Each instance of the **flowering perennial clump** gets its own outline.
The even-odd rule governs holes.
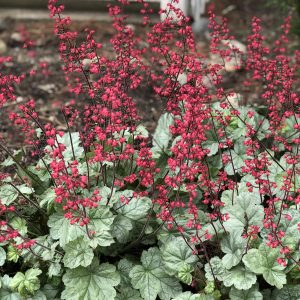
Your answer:
[[[0,208],[0,298],[6,299],[158,299],[266,299],[300,299],[300,255],[300,173],[300,124],[297,69],[300,61],[300,51],[290,55],[287,48],[290,18],[286,19],[273,48],[266,47],[260,19],[253,18],[246,50],[241,50],[228,29],[226,19],[218,18],[211,9],[209,16],[211,33],[210,53],[219,59],[217,63],[198,53],[189,19],[170,3],[165,20],[156,24],[151,23],[152,11],[147,2],[140,0],[142,21],[147,30],[147,37],[139,37],[127,23],[121,7],[131,4],[126,0],[118,0],[117,5],[108,7],[115,32],[111,39],[113,53],[104,56],[101,44],[94,39],[94,30],[86,30],[86,40],[79,41],[77,32],[71,30],[71,19],[64,16],[64,7],[55,0],[48,0],[49,16],[55,21],[54,32],[59,41],[59,51],[67,85],[74,98],[61,108],[61,115],[66,125],[64,131],[39,118],[39,110],[34,99],[29,99],[10,114],[9,119],[24,134],[24,141],[31,149],[30,160],[22,159],[19,151],[12,152],[0,138],[0,148],[7,158],[1,163]],[[158,122],[155,132],[151,135],[143,125],[137,111],[135,94],[140,86],[149,86],[163,103],[165,110]],[[243,88],[257,90],[257,100],[262,106],[243,105],[242,90],[225,88],[224,81],[231,65],[245,76]],[[0,72],[0,108],[16,100],[15,85],[36,73],[34,69],[29,74],[9,75]],[[42,63],[39,70],[46,76],[49,72],[47,63]],[[0,66],[12,61],[12,57],[1,57]],[[35,43],[26,35],[25,47],[32,47]]]

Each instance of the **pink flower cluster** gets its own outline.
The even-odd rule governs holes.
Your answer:
[[[86,30],[86,40],[78,42],[78,32],[70,30],[71,18],[62,16],[64,5],[57,5],[57,0],[49,0],[50,17],[55,19],[55,33],[59,40],[59,50],[67,84],[70,92],[86,100],[78,102],[72,101],[62,109],[67,126],[66,132],[59,131],[49,123],[45,124],[40,120],[33,99],[19,106],[20,113],[11,113],[10,118],[13,124],[19,126],[26,137],[26,141],[34,148],[33,154],[51,159],[49,166],[44,163],[54,187],[56,204],[62,207],[66,219],[85,228],[89,234],[89,211],[97,208],[99,204],[108,205],[115,189],[122,190],[131,184],[135,196],[148,196],[159,209],[155,216],[169,229],[176,228],[183,236],[185,230],[192,229],[196,232],[188,242],[200,244],[200,251],[207,255],[205,241],[212,239],[212,233],[203,227],[209,223],[218,237],[215,225],[218,221],[226,232],[224,224],[230,216],[222,211],[224,204],[219,197],[225,190],[238,191],[239,176],[251,175],[254,179],[245,183],[250,194],[255,188],[259,191],[265,214],[263,228],[253,225],[248,226],[242,234],[245,239],[257,239],[262,229],[267,232],[267,245],[273,248],[279,247],[282,256],[277,261],[284,265],[292,250],[283,243],[285,232],[278,227],[283,217],[289,220],[293,217],[284,213],[285,209],[300,202],[300,188],[295,189],[295,178],[300,175],[299,162],[299,138],[285,137],[283,129],[289,117],[295,119],[294,131],[299,134],[299,94],[293,91],[300,54],[295,52],[295,61],[288,55],[285,47],[290,26],[290,17],[282,27],[283,32],[272,49],[265,46],[259,18],[252,19],[252,33],[248,36],[247,54],[235,47],[225,19],[220,20],[210,11],[210,25],[211,33],[210,52],[220,58],[220,63],[208,62],[196,51],[194,37],[188,19],[173,6],[168,7],[177,14],[177,23],[170,17],[155,25],[148,23],[151,12],[147,3],[141,0],[143,21],[150,28],[145,42],[129,27],[119,5],[108,7],[116,34],[110,39],[113,51],[109,56],[102,55],[102,44],[95,40],[93,30]],[[175,139],[167,154],[167,166],[165,170],[158,167],[152,153],[150,139],[138,131],[140,121],[133,93],[138,87],[150,85],[165,105],[165,110],[174,116],[174,122],[169,129]],[[256,87],[268,109],[266,117],[254,126],[255,113],[250,110],[244,119],[229,99],[236,91],[224,89],[226,63],[244,55],[246,59],[237,61],[236,69],[245,69],[250,76],[244,82],[245,87]],[[238,176],[231,151],[235,142],[226,129],[235,119],[246,126],[243,145],[247,156]],[[0,74],[0,106],[15,99],[13,84],[21,82],[23,76],[4,75]],[[221,166],[214,176],[210,163],[210,151],[205,145],[208,139],[207,132],[213,132],[217,139],[217,153],[220,157]],[[72,128],[79,133],[86,169],[84,175],[79,168],[80,162],[72,142]],[[7,221],[1,221],[1,239],[10,240],[19,235],[17,231],[9,228]],[[271,151],[257,134],[268,118],[270,124],[266,139],[272,143]],[[271,179],[270,167],[273,163],[284,173],[282,185]],[[184,225],[177,223],[175,212],[185,207],[190,217]],[[93,186],[90,167],[93,163],[100,167]],[[98,187],[107,187],[111,191],[104,203]],[[200,218],[199,201],[206,206],[205,222]],[[14,211],[13,207],[0,205],[0,215]],[[275,153],[280,153],[284,148],[286,165],[282,165]],[[19,247],[27,248],[35,242],[27,241]],[[230,163],[234,176],[224,170]],[[212,104],[220,101],[220,108],[214,109]],[[64,138],[70,141],[68,145],[59,141]],[[121,199],[125,206],[131,199]],[[119,4],[128,5],[128,1],[120,0]],[[40,137],[36,139],[36,127],[40,132]],[[71,156],[65,157],[65,151],[72,152]],[[1,65],[11,58],[1,59]],[[188,200],[182,196],[182,191],[188,195]],[[201,201],[198,196],[201,190],[203,195]],[[40,65],[42,69],[47,70],[47,65]],[[180,77],[185,77],[185,82],[180,81]],[[123,168],[123,175],[118,171]]]

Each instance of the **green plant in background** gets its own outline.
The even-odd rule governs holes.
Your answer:
[[[282,10],[293,15],[292,21],[291,23],[292,27],[291,31],[295,34],[300,37],[300,1],[298,0],[268,0],[268,6],[273,6]]]

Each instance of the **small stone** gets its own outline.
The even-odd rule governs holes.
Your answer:
[[[136,29],[135,25],[131,24],[129,24],[125,27],[129,27],[127,28],[131,29],[134,33]]]
[[[242,43],[236,40],[222,40],[222,44],[225,46],[229,47],[231,49],[238,49],[241,53],[245,54],[247,50],[247,46]]]
[[[247,50],[247,47],[242,43],[236,40],[222,40],[221,42],[225,50],[226,49],[231,49],[235,51],[235,55],[225,60],[225,64],[223,59],[217,54],[210,54],[211,65],[212,64],[217,64],[224,65],[224,69],[220,71],[223,72],[224,70],[227,72],[234,72],[241,68],[243,63],[242,56],[246,54]]]
[[[43,85],[39,85],[38,88],[41,90],[46,92],[50,94],[51,93],[55,90],[56,87],[55,84],[47,84]]]
[[[17,103],[20,103],[24,101],[24,98],[20,96],[18,96],[16,100]]]
[[[5,42],[1,39],[0,40],[0,55],[4,54],[4,52],[5,54],[7,50],[7,46]]]
[[[11,40],[12,40],[19,43],[22,42],[22,37],[20,33],[16,32],[15,32],[11,34]]]
[[[89,59],[86,58],[82,60],[82,63],[84,71],[88,71],[92,62],[92,61],[93,60]]]
[[[21,51],[24,49],[17,48],[15,48],[19,50],[18,52],[14,52],[16,53],[17,61],[19,63],[28,63],[30,61],[28,57],[25,52],[26,51]]]
[[[59,55],[55,55],[57,54],[50,56],[46,56],[40,57],[39,62],[48,63],[49,65],[57,62],[60,60]]]
[[[86,58],[82,60],[82,64],[84,71],[88,71],[91,65],[92,64],[93,64],[97,63],[97,59],[96,57],[92,59],[90,59]]]

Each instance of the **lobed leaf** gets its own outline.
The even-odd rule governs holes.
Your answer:
[[[92,262],[94,255],[92,248],[89,245],[83,237],[80,237],[75,240],[70,242],[65,246],[64,251],[65,249],[65,254],[63,258],[63,262],[65,266],[65,267],[73,269],[78,267],[81,266],[85,267],[89,266]]]
[[[275,286],[280,289],[286,284],[286,275],[283,271],[285,267],[277,263],[277,258],[280,256],[279,249],[275,248],[276,249],[270,248],[264,244],[261,244],[259,249],[250,249],[247,253],[243,258],[243,261],[246,267],[250,269],[253,272],[257,274],[262,274],[264,278],[270,285]]]
[[[142,296],[145,300],[155,300],[158,295],[162,300],[168,300],[175,296],[181,292],[181,287],[177,280],[169,275],[165,272],[163,264],[159,250],[156,248],[151,248],[147,251],[143,251],[141,258],[142,265],[137,265],[130,271],[129,275],[131,278],[131,283],[135,289],[139,289]]]
[[[120,283],[120,275],[116,271],[116,267],[108,263],[100,264],[99,266],[99,262],[95,257],[90,266],[86,268],[82,267],[67,270],[63,277],[63,281],[65,285],[65,289],[62,294],[61,299],[72,300],[89,300],[93,299],[110,300],[115,299],[116,295],[115,287]]]

